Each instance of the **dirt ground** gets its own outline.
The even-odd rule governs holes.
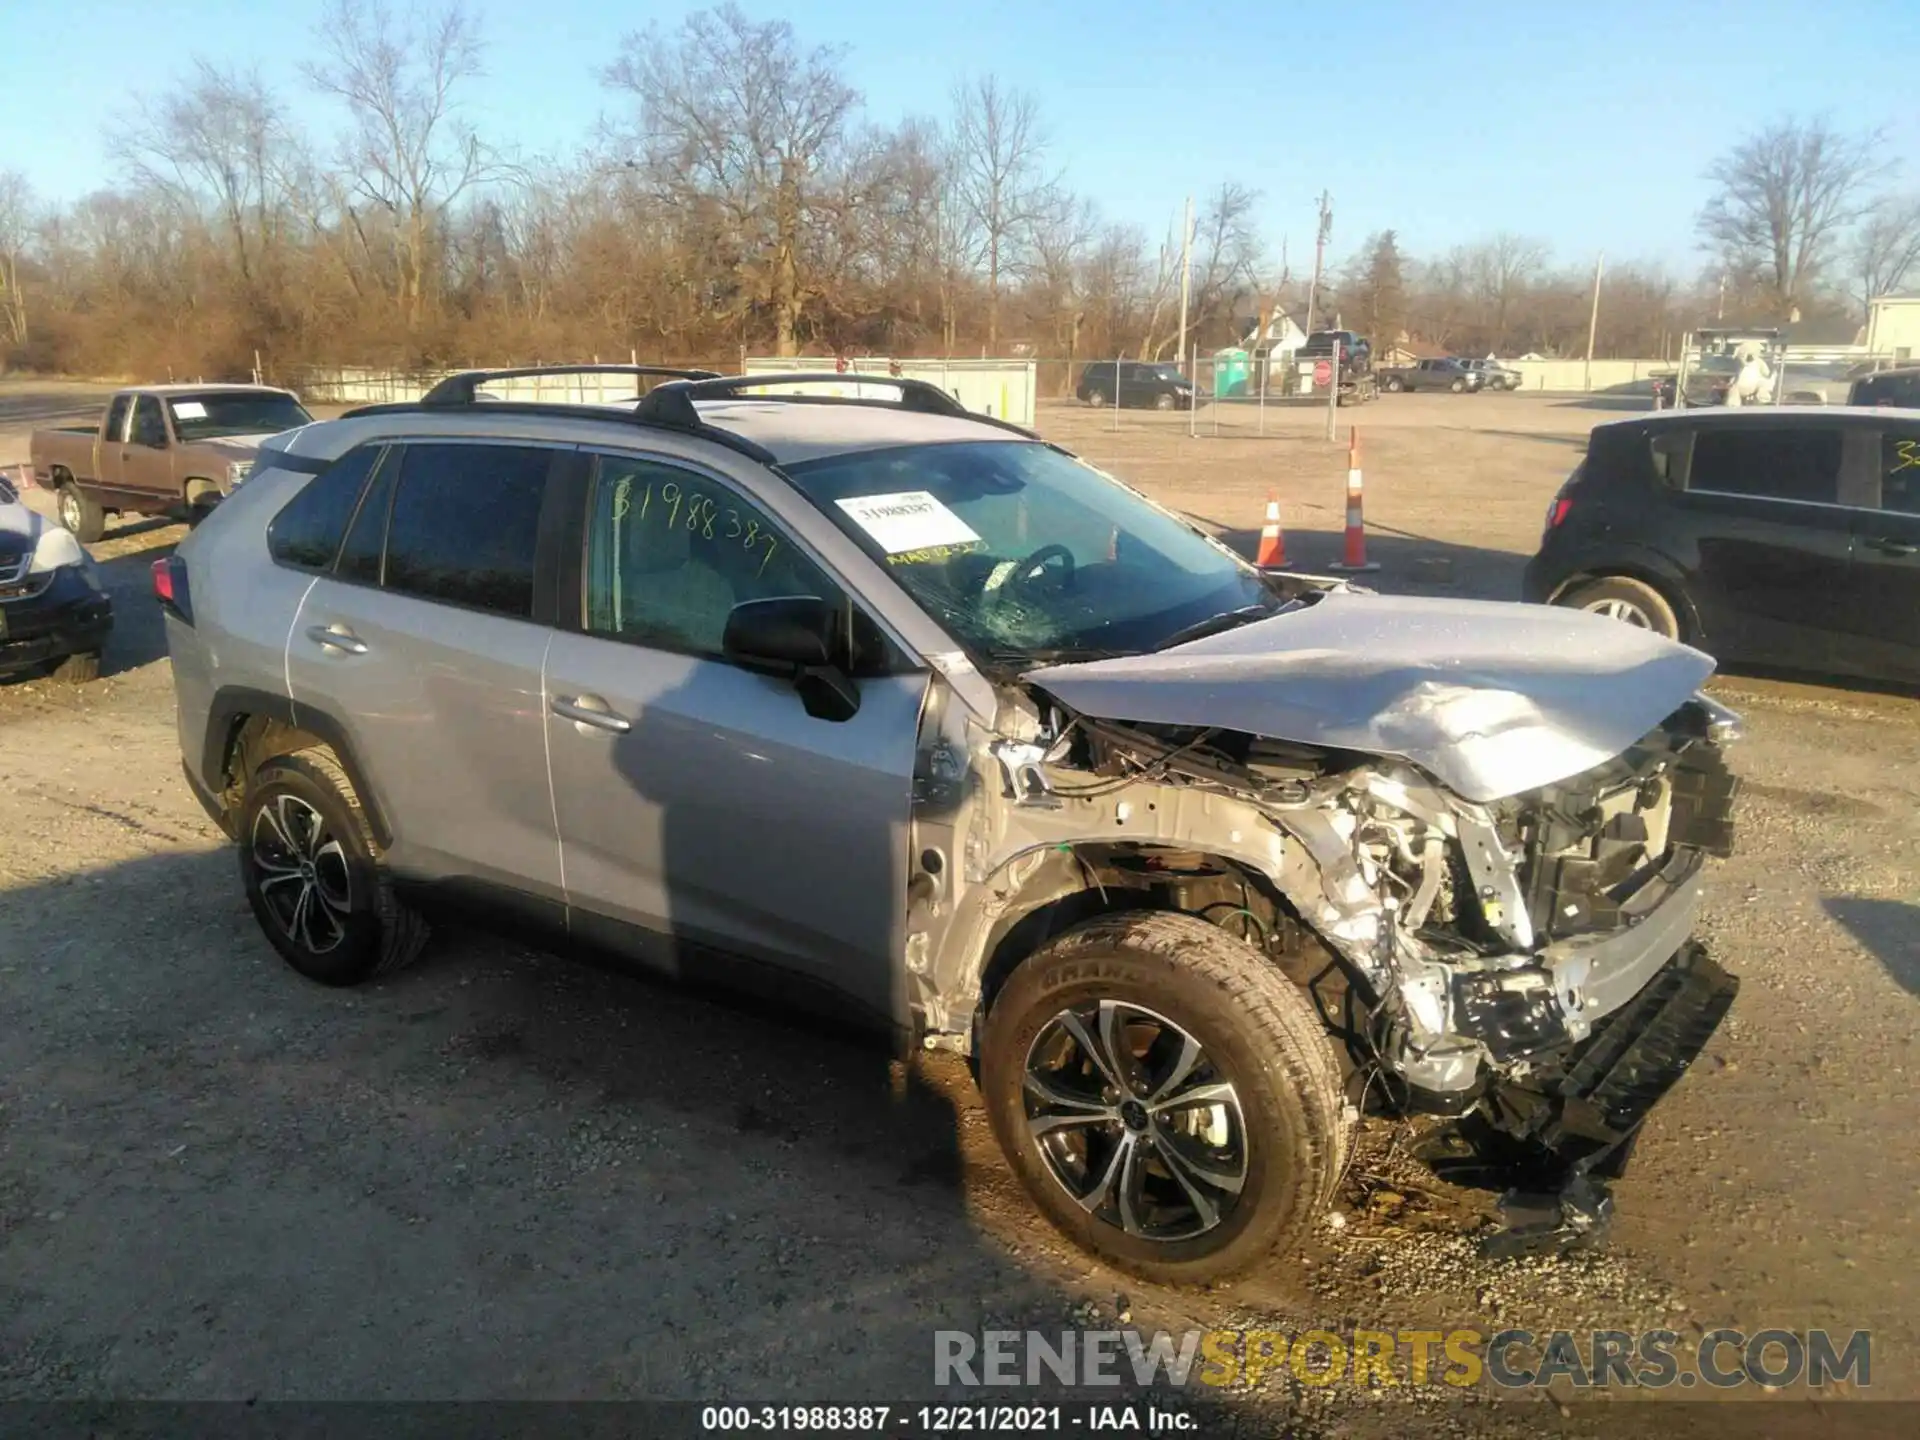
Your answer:
[[[1136,1327],[1609,1328],[1872,1330],[1874,1396],[1920,1399],[1914,1098],[1920,1077],[1920,703],[1908,695],[1748,675],[1716,678],[1714,692],[1747,716],[1739,852],[1713,873],[1704,936],[1744,989],[1705,1058],[1655,1115],[1617,1192],[1619,1222],[1604,1252],[1558,1263],[1482,1261],[1470,1244],[1489,1202],[1408,1165],[1401,1127],[1371,1124],[1335,1229],[1241,1283],[1205,1292],[1162,1291],[1120,1278],[1057,1243],[1014,1187],[957,1064],[898,1065],[839,1038],[478,935],[442,934],[420,966],[381,984],[342,994],[298,981],[257,934],[226,851],[181,782],[167,664],[146,570],[181,531],[148,521],[116,528],[97,547],[119,608],[104,679],[77,691],[45,680],[0,691],[0,1397],[898,1399],[932,1392],[932,1331],[1108,1323],[1122,1310]],[[1511,598],[1551,496],[1607,408],[1549,396],[1396,396],[1340,416],[1341,440],[1328,444],[1321,411],[1204,412],[1191,439],[1186,417],[1043,407],[1046,434],[1248,548],[1270,491],[1282,500],[1291,562],[1312,570],[1338,555],[1349,421],[1361,425],[1370,547],[1380,588]],[[1244,1402],[1304,1433],[1587,1433],[1617,1406],[1516,1402],[1439,1410],[1429,1398],[1308,1390],[1276,1379]],[[0,385],[0,465],[24,459],[27,428],[97,403],[85,387]]]

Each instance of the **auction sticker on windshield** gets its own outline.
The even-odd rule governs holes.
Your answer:
[[[980,544],[982,539],[957,515],[927,491],[870,495],[840,499],[836,502],[891,558],[932,550],[948,550]]]
[[[204,403],[195,401],[179,401],[171,403],[176,420],[203,419],[208,416]]]

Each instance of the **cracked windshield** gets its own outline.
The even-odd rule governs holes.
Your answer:
[[[1279,605],[1254,572],[1190,529],[1078,460],[1045,446],[986,442],[908,447],[840,456],[790,467],[795,484],[891,572],[914,599],[977,655],[1002,663],[1077,659],[1157,649],[1212,616]]]

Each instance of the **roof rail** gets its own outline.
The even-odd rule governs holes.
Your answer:
[[[582,364],[487,370],[473,370],[456,373],[436,383],[418,402],[421,407],[431,409],[464,407],[478,403],[478,390],[484,384],[499,380],[552,375],[609,374],[664,377],[671,380],[698,381],[721,378],[718,371],[614,364]]]
[[[734,375],[670,382],[655,387],[642,400],[634,413],[640,421],[684,428],[704,425],[693,404],[698,400],[731,398],[749,391],[838,383],[891,386],[900,393],[898,403],[860,397],[801,394],[753,394],[746,398],[794,403],[888,405],[920,413],[960,418],[1009,430],[1033,438],[1034,432],[1016,423],[967,409],[955,397],[928,381],[860,372],[799,372]]]

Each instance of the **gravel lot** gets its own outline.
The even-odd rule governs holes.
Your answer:
[[[1343,1219],[1309,1255],[1214,1292],[1162,1292],[1123,1280],[1057,1245],[1013,1187],[957,1065],[900,1066],[842,1039],[481,936],[443,933],[418,968],[355,993],[300,982],[257,935],[226,851],[180,781],[167,663],[145,572],[181,532],[147,522],[114,529],[98,547],[119,607],[104,680],[77,690],[42,681],[0,690],[0,1397],[892,1399],[929,1392],[933,1329],[1029,1323],[1053,1330],[1124,1303],[1134,1325],[1589,1328],[1872,1328],[1874,1394],[1920,1400],[1913,1208],[1920,1167],[1912,1129],[1920,1059],[1920,704],[1908,696],[1748,675],[1718,678],[1714,692],[1748,716],[1740,851],[1713,876],[1706,939],[1745,987],[1709,1054],[1652,1120],[1618,1195],[1620,1222],[1605,1252],[1573,1261],[1488,1263],[1471,1252],[1488,1197],[1443,1185],[1403,1159],[1404,1131],[1376,1122],[1350,1178]],[[1363,427],[1370,548],[1384,589],[1510,597],[1552,492],[1607,409],[1552,397],[1396,396],[1341,416],[1342,442],[1327,444],[1320,411],[1224,411],[1220,434],[1188,438],[1186,417],[1044,408],[1043,431],[1247,547],[1269,491],[1282,499],[1293,563],[1311,569],[1338,555],[1348,420]],[[1278,1380],[1247,1402],[1284,1406],[1306,1432],[1399,1434],[1408,1402],[1288,1390]],[[29,425],[97,403],[87,387],[0,385],[0,465],[24,459]],[[1507,1403],[1468,1412],[1478,1433],[1586,1432],[1612,1407]]]

